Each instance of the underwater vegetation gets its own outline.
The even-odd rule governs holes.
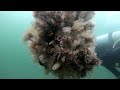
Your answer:
[[[33,24],[29,30],[25,33],[24,40],[30,50],[35,61],[45,68],[45,70],[47,73],[51,73],[55,75],[59,78],[61,79],[66,78],[78,78],[85,77],[89,71],[92,71],[94,66],[96,65],[100,65],[101,64],[101,60],[98,58],[97,58],[95,50],[93,34],[93,29],[94,25],[92,21],[92,17],[95,15],[94,11],[34,11],[33,13],[34,19]]]

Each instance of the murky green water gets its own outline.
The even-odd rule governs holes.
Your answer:
[[[45,75],[42,67],[33,63],[31,55],[27,48],[22,41],[22,39],[23,35],[26,30],[32,23],[33,17],[32,18],[32,13],[27,11],[0,11],[0,79],[51,79],[56,78],[51,75]],[[94,20],[96,24],[95,29],[95,33],[94,31],[95,36],[98,36],[109,32],[114,31],[120,30],[120,21],[118,21],[120,18],[120,12],[104,12],[101,11],[97,12],[94,18]],[[85,78],[96,79],[116,79],[116,78],[109,70],[102,66],[99,66],[94,69],[92,74]]]

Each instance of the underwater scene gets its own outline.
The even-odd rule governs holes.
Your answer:
[[[70,79],[119,79],[120,77],[120,11],[33,11],[0,11],[0,79]]]

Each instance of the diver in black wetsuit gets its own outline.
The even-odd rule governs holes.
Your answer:
[[[116,67],[120,67],[120,31],[116,31],[116,32],[111,33],[100,36],[96,38],[96,49],[97,55],[102,61],[102,65],[112,72],[117,78],[120,78],[120,73],[116,68]]]

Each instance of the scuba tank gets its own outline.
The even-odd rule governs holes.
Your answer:
[[[120,31],[115,31],[117,32],[111,32],[107,34],[96,37],[96,42],[95,40],[96,44],[96,50],[98,57],[102,57],[100,56],[105,52],[111,50],[109,49],[114,49],[115,47],[119,47],[120,45],[119,40],[120,42]]]

